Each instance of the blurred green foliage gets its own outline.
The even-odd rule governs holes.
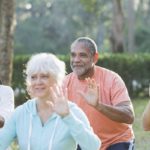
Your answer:
[[[98,46],[99,50],[111,51],[111,47],[110,38],[112,26],[113,5],[113,1],[99,0],[42,0],[16,0],[16,16],[17,22],[15,36],[14,34],[15,39],[14,50],[15,54],[31,54],[35,52],[51,52],[57,54],[68,54],[70,45],[78,36],[88,36],[95,40]],[[149,0],[145,1],[134,2],[134,14],[135,18],[134,22],[135,48],[131,51],[136,52],[150,52],[150,44],[149,40],[150,36],[150,29],[148,28],[150,25],[150,4]],[[121,2],[124,14],[124,43],[126,51],[128,47],[128,15],[127,15],[129,11],[128,4],[131,1],[123,1]]]

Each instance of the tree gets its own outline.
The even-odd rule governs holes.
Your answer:
[[[137,18],[136,21],[135,26],[136,24],[135,28],[136,26],[135,35],[135,41],[136,51],[139,52],[150,52],[150,41],[149,43],[150,35],[150,27],[149,29],[150,23],[150,0],[144,1],[146,0],[139,0],[139,3],[137,4],[136,17]]]
[[[112,51],[115,52],[124,52],[124,44],[123,31],[124,17],[122,9],[122,4],[121,0],[115,0],[111,1],[113,2],[113,12],[112,25],[112,29],[110,39],[112,46]]]
[[[99,22],[99,29],[103,28],[102,30],[99,30],[98,40],[99,38],[100,40],[98,41],[102,41],[101,34],[103,35],[104,29],[104,27],[102,23],[103,22],[107,22],[107,25],[109,21],[107,20],[110,20],[110,16],[111,12],[113,12],[113,15],[111,16],[112,20],[111,26],[110,43],[112,48],[111,51],[114,52],[124,52],[124,32],[123,34],[124,28],[124,16],[122,8],[122,1],[120,0],[107,1],[93,0],[80,0],[86,7],[88,10],[89,11],[97,11],[96,14],[102,10],[100,9],[104,10],[104,12],[99,14],[100,15]],[[110,8],[110,4],[112,7],[112,11],[109,10]],[[102,15],[102,14],[104,14],[103,18]],[[106,19],[101,19],[104,18]],[[110,22],[109,25],[110,27]]]
[[[42,1],[42,5],[40,0],[18,0],[16,12],[17,12],[17,23],[15,35],[15,54],[30,54],[40,52],[49,52],[57,54],[65,54],[69,52],[70,45],[74,39],[80,36],[91,36],[94,40],[97,32],[97,23],[95,15],[93,12],[87,12],[83,7],[79,0],[56,0],[58,1],[46,0]]]
[[[134,46],[134,39],[135,37],[134,36],[135,32],[134,34],[135,30],[135,25],[134,27],[135,22],[134,9],[134,0],[128,0],[127,2],[128,8],[127,6],[128,12],[127,10],[128,14],[127,20],[128,32],[128,39],[127,37],[128,41],[128,50],[129,52],[133,52],[135,47]]]
[[[3,83],[8,84],[12,83],[11,82],[12,75],[13,57],[13,37],[15,25],[15,0],[0,0],[0,77],[3,82]]]

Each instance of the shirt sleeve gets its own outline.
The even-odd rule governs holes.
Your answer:
[[[68,127],[70,131],[71,134],[75,140],[80,146],[82,150],[99,150],[101,145],[101,142],[97,135],[96,135],[91,127],[89,122],[86,116],[82,110],[76,106],[76,107],[71,109],[71,111],[70,115],[66,116],[63,120]]]
[[[0,115],[6,120],[10,117],[14,109],[14,93],[11,87],[5,86],[1,87],[3,88],[0,94]]]
[[[124,82],[120,76],[118,75],[116,75],[112,83],[111,94],[111,101],[113,105],[115,105],[121,102],[126,101],[130,101],[130,97],[129,96],[128,91]]]

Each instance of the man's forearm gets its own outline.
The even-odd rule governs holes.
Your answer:
[[[110,119],[117,122],[123,123],[132,124],[134,119],[134,115],[132,111],[131,112],[132,108],[129,107],[131,106],[125,106],[127,105],[121,106],[112,106],[104,104],[98,104],[96,107],[96,109],[106,116]]]
[[[4,125],[5,120],[4,119],[1,115],[0,118],[0,127],[1,129]]]

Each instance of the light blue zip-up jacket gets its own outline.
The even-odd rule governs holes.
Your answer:
[[[28,101],[22,105],[16,108],[16,109],[12,116],[5,125],[3,129],[0,132],[0,150],[5,150],[15,138],[17,138],[19,145],[20,150],[76,150],[77,144],[79,144],[82,150],[99,150],[101,145],[101,142],[99,138],[94,134],[92,129],[86,116],[83,112],[76,104],[69,102],[70,111],[69,115],[63,118],[61,118],[58,114],[54,113],[43,126],[42,124],[38,114],[37,113],[36,105],[36,101],[37,100],[33,99]]]

